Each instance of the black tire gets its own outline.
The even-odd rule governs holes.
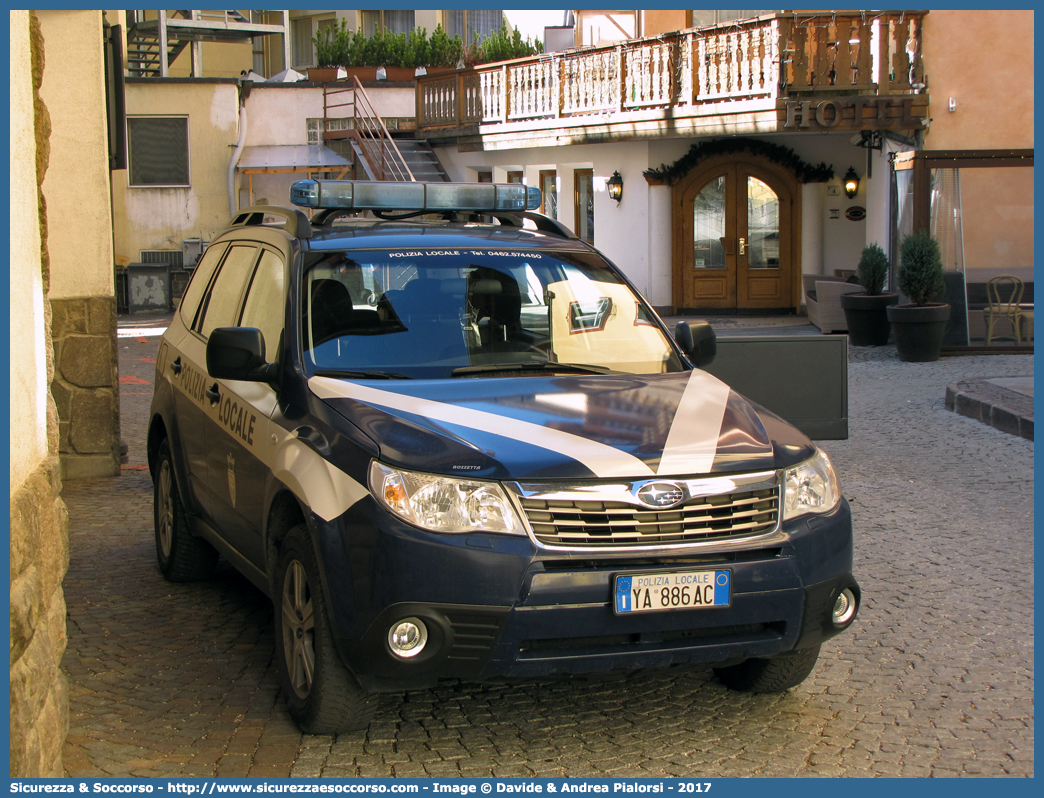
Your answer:
[[[164,440],[159,446],[154,473],[154,525],[157,556],[161,572],[168,581],[175,582],[195,581],[210,577],[214,572],[218,559],[218,553],[208,542],[192,535],[189,530],[178,488],[168,440]]]
[[[277,564],[274,599],[276,624],[275,635],[281,686],[291,715],[303,732],[311,734],[334,734],[367,728],[377,706],[377,696],[364,690],[342,662],[335,648],[311,539],[306,526],[302,524],[291,530],[283,544]]]
[[[735,665],[715,669],[715,674],[723,684],[733,690],[756,693],[776,693],[785,691],[801,683],[812,671],[818,658],[820,645],[771,658],[752,658]]]

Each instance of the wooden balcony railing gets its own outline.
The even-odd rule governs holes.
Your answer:
[[[775,99],[812,93],[837,93],[882,95],[911,94],[922,89],[921,42],[922,12],[778,13],[736,23],[689,30],[602,47],[587,48],[499,63],[418,78],[417,113],[419,131],[445,131],[487,124],[533,121],[648,109],[688,107],[746,99]]]

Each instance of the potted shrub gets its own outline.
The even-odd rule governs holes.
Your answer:
[[[343,44],[344,36],[347,32],[346,25],[346,20],[342,19],[340,30],[334,27],[322,28],[312,40],[316,48],[317,66],[307,68],[307,74],[310,81],[324,82],[337,80],[338,67],[343,66]]]
[[[890,332],[890,326],[886,312],[886,306],[898,303],[898,293],[883,291],[889,265],[887,256],[879,244],[873,243],[863,249],[857,271],[859,283],[864,291],[840,295],[840,303],[845,315],[850,342],[853,346],[879,346],[887,344]]]
[[[945,291],[939,243],[926,231],[919,231],[904,238],[900,247],[900,262],[898,274],[898,288],[911,301],[906,304],[888,306],[886,311],[894,333],[900,360],[908,362],[930,362],[938,359],[950,311],[949,304],[936,301]]]
[[[371,64],[369,59],[372,47],[368,38],[359,30],[351,32],[345,28],[343,32],[339,34],[341,38],[341,64],[345,69],[347,78],[356,77],[360,80],[373,81],[376,77],[376,67]]]
[[[458,35],[451,39],[439,23],[429,41],[427,70],[428,74],[455,70],[458,63],[463,58],[464,44]]]

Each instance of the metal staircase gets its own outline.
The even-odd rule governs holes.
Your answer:
[[[283,23],[275,25],[256,22],[238,10],[193,10],[155,11],[153,18],[146,18],[144,10],[127,11],[127,68],[130,77],[166,77],[168,68],[189,45],[206,41],[211,42],[238,43],[250,41],[253,37],[283,34],[285,59],[289,57],[286,35],[288,24],[287,12],[282,13]],[[193,59],[193,72],[195,73],[199,52],[195,52]]]
[[[156,20],[147,21],[141,20],[129,26],[127,45],[127,65],[129,77],[158,77],[161,72],[161,41]],[[181,39],[171,32],[167,34],[167,65],[172,64],[190,43],[188,38]],[[177,9],[173,14],[185,16],[191,12]]]
[[[409,166],[412,173],[418,181],[429,182],[449,182],[450,178],[439,161],[430,144],[426,141],[414,139],[397,139],[396,143],[404,159]]]

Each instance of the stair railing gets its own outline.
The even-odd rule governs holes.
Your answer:
[[[349,135],[358,145],[356,149],[371,168],[367,171],[380,181],[416,182],[416,179],[373,105],[358,77],[353,76],[349,87],[331,88],[334,84],[324,83],[324,139],[332,109],[352,107],[353,128]],[[335,102],[342,94],[349,94],[348,98],[341,102]]]

